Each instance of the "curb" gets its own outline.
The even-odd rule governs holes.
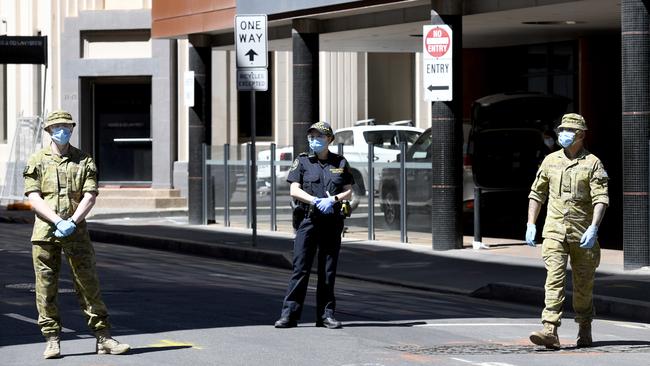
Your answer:
[[[502,301],[532,305],[544,307],[544,289],[531,286],[510,283],[500,282],[498,283],[491,283],[472,292],[470,296],[478,298],[498,300]],[[650,303],[637,300],[631,300],[601,295],[594,295],[593,300],[596,315],[604,315],[632,321],[650,323]],[[573,291],[565,291],[565,304],[572,304],[573,295]]]
[[[210,257],[227,259],[241,262],[258,264],[286,269],[292,269],[292,261],[282,253],[267,250],[242,248],[217,244],[210,244],[188,240],[174,239],[149,235],[127,234],[120,233],[104,230],[89,228],[88,230],[92,241],[151,249],[163,250]]]

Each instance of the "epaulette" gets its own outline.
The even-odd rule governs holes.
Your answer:
[[[305,152],[303,152],[299,154],[299,156],[304,157],[309,156],[309,154]]]

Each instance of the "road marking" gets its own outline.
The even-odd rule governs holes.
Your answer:
[[[621,327],[633,329],[638,329],[647,330],[650,329],[646,326],[635,325],[622,323],[614,323],[614,325]]]
[[[515,365],[507,363],[499,362],[476,362],[459,358],[453,358],[453,357],[450,359],[466,363],[477,366],[515,366]]]
[[[164,348],[165,347],[190,347],[194,349],[197,349],[202,350],[203,348],[199,346],[194,345],[193,343],[183,342],[179,342],[171,340],[164,339],[160,341],[160,342],[148,345],[148,347]]]
[[[11,313],[6,313],[2,315],[4,315],[11,318],[29,323],[38,325],[38,321],[24,316],[19,314]],[[63,327],[62,326],[61,331],[65,333],[75,333],[76,331]]]
[[[418,327],[453,327],[486,326],[537,326],[540,324],[534,323],[440,323],[436,324],[430,323],[425,324],[418,324],[413,326]]]

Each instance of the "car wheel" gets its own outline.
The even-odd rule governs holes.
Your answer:
[[[395,193],[391,191],[387,191],[383,198],[382,208],[384,215],[384,219],[388,227],[394,229],[398,229],[400,226],[400,206]]]

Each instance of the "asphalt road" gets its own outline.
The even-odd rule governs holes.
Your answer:
[[[570,319],[559,330],[565,349],[555,353],[528,344],[527,335],[539,327],[539,308],[529,307],[342,279],[337,280],[338,318],[344,322],[344,330],[331,330],[314,327],[315,302],[313,285],[308,294],[303,320],[298,328],[277,330],[271,326],[278,316],[289,273],[284,270],[172,253],[96,243],[98,268],[105,301],[109,308],[115,338],[132,345],[133,349],[129,355],[117,356],[94,355],[94,343],[79,310],[66,265],[60,284],[59,304],[64,327],[62,346],[63,358],[55,360],[42,360],[43,341],[34,322],[37,316],[34,304],[33,283],[29,238],[31,226],[18,224],[0,224],[0,365],[332,365],[336,366],[425,365],[468,365],[491,366],[526,365],[645,365],[650,355],[650,326],[646,324],[597,320],[594,325],[596,347],[586,350],[573,349],[576,326]]]

